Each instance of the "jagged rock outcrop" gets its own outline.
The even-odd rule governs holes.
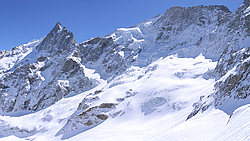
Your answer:
[[[158,26],[164,30],[170,31],[174,31],[174,33],[180,33],[183,29],[187,28],[191,25],[195,24],[199,26],[203,26],[216,23],[221,20],[223,16],[228,15],[226,14],[231,13],[229,9],[226,7],[222,5],[211,6],[207,6],[199,5],[201,6],[189,7],[188,8],[182,7],[173,7],[168,9],[154,24]],[[174,25],[177,24],[179,25]],[[179,28],[174,28],[177,27]]]
[[[97,91],[93,94],[90,94],[83,99],[81,103],[79,103],[79,105],[76,111],[72,115],[64,126],[57,134],[58,135],[63,134],[62,139],[66,139],[71,137],[79,133],[90,129],[100,124],[109,118],[109,112],[115,108],[117,104],[113,103],[102,103],[99,105],[95,105],[96,103],[99,99],[99,97],[97,95],[102,91]]]
[[[164,50],[167,52],[171,52],[169,54],[178,53],[180,57],[195,57],[202,53],[205,57],[210,58],[214,60],[218,59],[220,55],[226,47],[225,41],[226,42],[231,39],[224,27],[228,25],[228,19],[230,19],[231,12],[224,6],[199,6],[185,8],[183,7],[173,7],[169,9],[154,23],[157,33],[156,39],[155,43],[166,46]]]
[[[214,87],[215,88],[215,92],[211,94],[207,97],[202,96],[199,101],[193,104],[194,110],[188,115],[187,119],[188,119],[194,116],[199,112],[205,112],[209,107],[214,106],[219,109],[230,115],[239,107],[249,103],[250,99],[249,95],[250,87],[249,69],[250,61],[250,47],[247,48],[244,48],[239,51],[235,52],[227,53],[225,51],[221,58],[212,74],[212,75],[216,75],[217,80]]]
[[[249,62],[250,64],[249,57],[250,49],[249,45],[250,41],[249,34],[250,36],[250,21],[249,0],[245,0],[243,4],[238,8],[236,12],[231,15],[232,18],[229,21],[228,29],[230,34],[233,35],[232,40],[227,42],[227,46],[221,55],[218,61],[216,68],[212,71],[207,74],[211,77],[217,79],[215,86],[215,92],[207,97],[202,97],[199,102],[198,102],[193,105],[194,109],[190,114],[187,119],[191,118],[199,112],[203,112],[213,105],[217,108],[222,110],[228,114],[232,114],[234,110],[243,105],[249,104],[250,100],[249,99],[250,92],[249,85],[250,87],[249,74],[250,70],[249,69]]]
[[[232,20],[230,25],[234,25],[233,31],[242,38],[234,39],[241,43],[238,46],[234,44],[230,43],[228,47],[224,51],[220,58],[216,67],[213,74],[218,81],[215,85],[215,91],[214,95],[215,101],[215,106],[220,109],[224,110],[226,113],[230,114],[237,108],[245,104],[249,103],[248,99],[250,94],[249,91],[250,82],[249,75],[250,69],[249,71],[250,57],[250,45],[249,47],[250,39],[249,37],[250,33],[250,17],[249,4],[249,0],[245,0],[243,4],[239,7],[234,15],[233,14],[234,19]],[[234,103],[229,102],[234,100]]]
[[[1,83],[0,96],[1,105],[0,112],[1,114],[16,113],[27,111],[33,111],[41,109],[49,106],[53,104],[65,96],[71,93],[76,94],[85,91],[94,87],[97,85],[98,81],[88,77],[89,76],[85,76],[85,70],[81,63],[73,57],[71,56],[71,52],[76,48],[76,44],[74,42],[73,34],[66,29],[61,27],[60,23],[57,23],[50,33],[45,37],[41,43],[34,47],[30,54],[26,55],[24,59],[14,65],[13,70],[7,74],[3,76]]]
[[[70,50],[75,43],[76,43],[74,37],[73,38],[73,33],[67,30],[66,27],[62,27],[60,23],[58,22],[50,32],[44,39],[36,48],[39,51],[43,50],[48,52],[52,53],[56,51],[60,51],[59,52],[63,50]]]
[[[214,96],[215,100],[215,105],[216,107],[221,109],[230,114],[237,108],[248,103],[247,99],[249,99],[250,91],[250,79],[249,75],[250,69],[250,47],[241,50],[235,53],[231,53],[230,55],[230,59],[228,60],[223,60],[223,62],[219,62],[219,66],[221,63],[228,64],[227,66],[223,67],[224,71],[228,69],[230,65],[233,65],[233,68],[228,71],[227,72],[215,85],[215,92]],[[230,103],[230,100],[235,102],[234,104]],[[223,68],[217,68],[221,70]],[[227,109],[223,108],[226,107]],[[224,105],[227,104],[227,106]]]
[[[122,31],[117,30],[117,31],[110,35],[111,36],[103,37],[99,37],[92,39],[89,40],[79,45],[76,52],[77,56],[81,57],[82,63],[83,64],[87,66],[87,67],[95,69],[99,74],[101,74],[102,78],[107,79],[115,75],[121,74],[123,72],[136,60],[135,56],[136,57],[140,51],[139,46],[133,44],[136,44],[136,39],[133,39],[130,35],[130,31],[124,31],[125,33]],[[124,36],[124,34],[129,34],[130,37]],[[135,48],[131,47],[135,46]]]

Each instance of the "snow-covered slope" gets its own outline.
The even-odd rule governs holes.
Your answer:
[[[43,39],[38,39],[40,40],[34,40],[30,42],[29,43],[14,47],[14,48],[9,51],[5,50],[4,51],[0,51],[0,79],[1,77],[1,76],[13,67],[13,65],[24,58],[25,56],[31,52],[33,48],[39,44],[42,40]]]
[[[180,7],[173,7],[169,9],[162,15],[149,19],[130,28],[120,28],[105,37],[93,38],[79,44],[75,42],[73,34],[58,22],[46,37],[14,48],[10,51],[0,51],[0,115],[0,140],[109,140],[209,140],[249,140],[250,132],[249,106],[250,102],[249,79],[249,49],[250,37],[249,0],[245,0],[236,12],[232,13],[224,6],[199,6],[186,8]]]
[[[1,92],[0,99],[1,104],[0,113],[6,115],[18,116],[32,111],[36,111],[43,108],[50,106],[63,97],[67,95],[73,95],[85,91],[94,87],[99,83],[98,76],[93,76],[91,70],[86,68],[79,62],[78,58],[76,58],[71,54],[76,47],[72,33],[67,30],[66,28],[62,28],[58,22],[56,25],[48,35],[38,45],[33,47],[30,52],[26,54],[24,58],[16,63],[11,70],[2,75],[2,80],[0,83],[1,87],[0,92]]]
[[[212,108],[205,112],[186,121],[187,116],[192,109],[193,103],[207,96],[213,92],[214,79],[205,79],[201,76],[206,71],[215,67],[216,63],[201,56],[194,58],[179,58],[175,56],[168,56],[170,57],[160,59],[145,68],[133,67],[129,69],[122,75],[113,80],[108,83],[104,82],[94,89],[73,97],[65,98],[45,109],[31,114],[18,117],[13,117],[5,116],[1,117],[2,123],[1,134],[5,136],[14,135],[20,137],[26,137],[26,139],[49,140],[58,140],[62,139],[77,140],[109,140],[165,140],[166,138],[170,140],[208,140],[227,139],[229,135],[234,138],[238,138],[237,131],[241,134],[241,139],[247,139],[249,135],[249,105],[239,109],[236,114],[232,116],[228,115],[222,111]],[[244,133],[238,130],[243,129]],[[227,136],[222,133],[226,132]],[[237,121],[238,117],[241,121]]]

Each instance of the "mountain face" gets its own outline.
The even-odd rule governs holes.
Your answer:
[[[173,7],[169,9],[163,14],[138,24],[130,28],[120,28],[105,37],[92,38],[82,43],[76,43],[73,34],[58,22],[47,36],[38,40],[34,40],[26,44],[15,47],[9,51],[0,51],[0,116],[0,138],[8,138],[12,135],[28,140],[51,139],[58,140],[62,139],[79,140],[83,137],[87,140],[117,140],[129,133],[129,140],[163,140],[167,138],[171,140],[180,140],[179,134],[188,139],[197,140],[205,139],[210,140],[231,140],[235,139],[248,140],[250,129],[249,125],[250,83],[249,73],[250,13],[249,0],[245,0],[236,12],[232,12],[226,7],[221,5],[217,6]],[[150,128],[163,127],[156,131]],[[204,127],[195,126],[203,123]],[[202,135],[205,131],[208,135]],[[131,130],[126,126],[131,126]],[[31,118],[34,122],[30,123]]]
[[[196,114],[200,111],[206,110],[209,106],[213,105],[217,108],[221,109],[228,114],[232,114],[234,110],[241,106],[249,103],[249,75],[248,77],[249,71],[249,37],[250,31],[249,27],[250,23],[249,12],[249,1],[245,1],[243,5],[234,13],[233,12],[232,17],[228,26],[228,30],[233,30],[229,33],[236,35],[229,41],[228,40],[227,46],[224,50],[219,59],[216,68],[212,71],[207,73],[209,76],[217,80],[215,86],[215,92],[202,100],[202,101],[198,102],[193,111],[188,117],[189,118]]]
[[[1,85],[1,95],[0,99],[2,104],[1,105],[1,113],[19,113],[29,111],[34,111],[50,106],[63,97],[71,93],[83,92],[94,87],[98,84],[97,80],[85,76],[85,72],[84,68],[81,63],[77,60],[71,55],[76,45],[75,44],[73,36],[66,28],[62,28],[58,22],[50,33],[36,46],[34,46],[32,52],[27,55],[21,60],[17,62],[14,66],[3,75]]]

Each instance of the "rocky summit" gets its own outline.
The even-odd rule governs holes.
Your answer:
[[[92,38],[82,43],[76,43],[72,32],[58,22],[54,27],[45,37],[17,46],[10,50],[0,51],[0,139],[29,140],[141,140],[208,140],[249,140],[250,132],[250,79],[249,75],[250,53],[250,0],[245,0],[241,6],[234,12],[222,5],[209,6],[181,7],[172,7],[163,14],[147,20],[129,28],[119,28],[107,36]]]

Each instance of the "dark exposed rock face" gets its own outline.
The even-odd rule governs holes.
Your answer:
[[[98,82],[96,80],[86,77],[84,71],[85,71],[80,62],[71,57],[71,53],[76,47],[72,33],[61,27],[60,23],[57,23],[50,33],[46,36],[40,44],[34,47],[35,49],[20,62],[14,65],[14,70],[3,76],[3,81],[1,82],[0,97],[1,104],[0,111],[3,114],[9,114],[7,113],[12,112],[32,111],[41,109],[49,106],[53,104],[62,98],[70,93],[75,94],[88,90],[96,86]]]
[[[218,63],[215,69],[210,73],[210,77],[217,79],[215,86],[215,92],[209,96],[204,98],[195,104],[193,105],[194,109],[190,114],[187,119],[192,117],[201,111],[202,112],[206,111],[209,107],[213,105],[217,108],[222,110],[228,114],[232,114],[233,111],[242,105],[249,104],[249,94],[250,96],[249,89],[250,83],[249,72],[250,72],[249,68],[250,60],[249,62],[250,53],[250,49],[249,45],[250,41],[249,37],[250,33],[249,27],[250,23],[249,22],[250,18],[249,11],[245,10],[249,7],[249,0],[245,0],[242,6],[238,8],[236,12],[232,14],[228,24],[227,29],[229,29],[229,33],[234,35],[234,38],[228,42],[227,46],[219,58]]]
[[[229,56],[230,54],[230,59],[221,59],[218,64],[217,68],[215,69],[215,73],[218,75],[222,75],[226,70],[226,74],[215,84],[215,91],[214,95],[215,101],[215,106],[220,109],[224,110],[223,106],[224,106],[225,101],[229,100],[227,99],[232,99],[236,101],[238,100],[242,100],[243,101],[239,104],[234,106],[228,111],[225,109],[226,112],[230,114],[237,108],[245,104],[245,99],[249,98],[250,93],[250,79],[249,75],[250,69],[249,64],[250,66],[250,47],[248,47],[234,53],[228,53]]]
[[[168,47],[163,50],[169,55],[177,53],[181,57],[196,57],[201,53],[207,58],[214,59],[212,60],[217,61],[224,50],[227,46],[226,42],[230,41],[232,36],[230,34],[225,28],[230,25],[229,21],[232,17],[233,13],[229,11],[227,7],[221,5],[217,6],[201,6],[189,7],[188,8],[182,7],[173,7],[169,9],[153,23],[153,25],[157,32],[157,37],[156,35],[155,42],[159,45]]]
[[[51,52],[51,53],[56,51],[63,50],[69,50],[71,48],[72,44],[75,44],[75,40],[73,36],[73,33],[69,31],[64,27],[62,28],[61,24],[59,23],[58,22],[55,26],[45,38],[36,48],[39,51],[43,50]]]
[[[106,78],[110,77],[115,74],[119,74],[124,71],[129,67],[131,63],[135,61],[133,57],[139,53],[137,52],[133,52],[133,50],[128,51],[128,56],[123,57],[117,53],[114,52],[120,52],[122,48],[124,48],[123,44],[120,45],[114,42],[112,37],[103,38],[101,37],[96,37],[98,38],[91,39],[79,45],[77,49],[76,56],[79,56],[81,59],[83,64],[90,67],[90,68],[94,68],[95,64],[99,64],[98,68],[95,69],[99,69],[99,73],[103,76],[102,77],[106,79]]]
[[[165,37],[167,36],[166,33],[170,36],[169,32],[170,33],[174,35],[179,34],[190,26],[194,25],[203,27],[208,26],[212,24],[216,24],[218,25],[223,23],[222,20],[223,18],[227,18],[227,16],[231,13],[229,9],[226,7],[222,5],[218,6],[204,6],[200,5],[202,6],[188,7],[189,8],[181,7],[173,7],[169,9],[154,23],[159,29],[164,36]],[[162,38],[158,37],[158,41]]]
[[[182,7],[173,7],[168,9],[155,23],[156,25],[160,25],[164,27],[165,27],[165,29],[173,30],[174,29],[170,27],[177,23],[181,24],[182,26],[178,27],[180,28],[175,30],[178,31],[182,31],[180,30],[186,28],[194,23],[201,26],[207,24],[212,24],[213,21],[209,21],[213,18],[209,17],[213,15],[207,13],[209,12],[215,14],[219,17],[221,17],[226,14],[231,13],[229,9],[226,7],[222,5],[216,6],[205,6],[199,5],[201,6],[189,7],[188,8]]]
[[[239,107],[246,104],[249,104],[250,86],[250,79],[249,75],[250,69],[249,70],[250,60],[250,47],[247,48],[243,48],[242,50],[232,53],[228,53],[224,52],[225,54],[222,55],[222,57],[218,63],[217,66],[213,72],[213,75],[216,75],[217,81],[214,87],[215,87],[215,92],[207,97],[201,97],[199,101],[193,105],[194,109],[193,110],[187,118],[188,119],[192,117],[198,113],[198,112],[202,112],[206,111],[209,107],[213,105],[217,108],[222,110],[226,113],[231,115],[233,111]]]
[[[62,139],[66,139],[71,137],[79,133],[90,129],[100,124],[109,118],[109,111],[114,110],[117,104],[111,103],[103,103],[97,106],[93,106],[90,104],[92,104],[99,100],[99,98],[98,96],[94,96],[88,95],[90,96],[85,97],[81,103],[79,105],[77,109],[61,130],[56,134],[58,135],[63,134]]]

